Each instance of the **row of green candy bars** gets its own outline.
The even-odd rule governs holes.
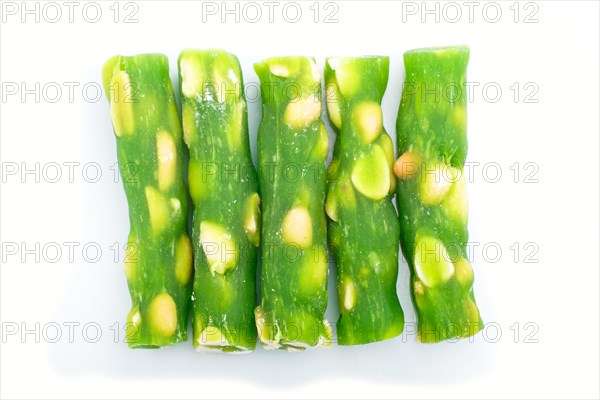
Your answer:
[[[242,353],[255,349],[257,337],[265,348],[293,351],[331,345],[334,331],[326,319],[328,267],[327,243],[336,257],[340,317],[336,325],[339,345],[365,344],[398,336],[403,331],[404,317],[396,291],[399,243],[411,269],[413,300],[417,308],[419,341],[432,342],[473,335],[483,327],[472,291],[473,271],[466,257],[467,227],[466,185],[462,172],[466,154],[466,100],[459,90],[464,89],[469,50],[463,46],[409,51],[405,53],[406,81],[398,118],[398,161],[389,135],[384,131],[381,102],[388,82],[389,65],[388,57],[329,58],[325,65],[326,101],[329,118],[337,134],[332,161],[325,167],[329,147],[327,131],[321,116],[321,76],[312,57],[275,57],[254,65],[261,86],[262,118],[258,133],[258,174],[251,160],[247,108],[240,65],[236,57],[221,50],[185,50],[178,59],[182,111],[179,117],[166,56],[155,54],[111,58],[103,67],[103,77],[117,143],[118,160],[129,208],[130,231],[124,263],[132,304],[126,326],[127,343],[133,348],[155,348],[186,341],[189,311],[191,306],[194,348],[199,351]],[[427,94],[435,86],[456,88],[452,101]],[[261,250],[260,303],[256,307],[257,250]],[[188,236],[188,192],[193,204],[192,235]],[[390,200],[396,191],[400,218]]]

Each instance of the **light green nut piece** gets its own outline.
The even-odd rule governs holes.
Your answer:
[[[325,160],[327,156],[329,148],[329,140],[325,125],[321,122],[319,132],[319,138],[316,146],[313,151],[314,157],[320,160]]]
[[[178,241],[176,246],[175,271],[177,280],[183,285],[189,283],[192,275],[193,267],[193,254],[192,245],[187,233],[184,233]]]
[[[222,353],[223,350],[231,346],[226,337],[219,328],[208,324],[195,338],[194,348],[197,352],[208,353],[214,352],[215,353]],[[248,353],[251,350],[241,349],[236,349],[236,354]]]
[[[359,104],[353,109],[352,114],[353,122],[357,129],[359,135],[365,144],[372,143],[379,135],[383,126],[383,120],[382,111],[378,102],[366,101]]]
[[[259,246],[260,242],[260,198],[257,192],[251,195],[247,201],[246,210],[244,220],[244,229],[248,238],[250,239],[255,246]]]
[[[282,235],[285,242],[290,245],[297,245],[302,249],[306,249],[312,244],[313,230],[312,220],[309,211],[304,207],[299,206],[293,208],[286,213],[282,225]]]
[[[177,309],[174,299],[167,293],[161,293],[154,298],[150,303],[148,312],[150,320],[150,324],[156,332],[166,337],[171,337],[177,328]]]
[[[234,110],[233,115],[231,119],[231,123],[226,128],[226,132],[227,142],[230,150],[235,151],[245,147],[245,138],[246,130],[242,127],[244,126],[244,122],[243,118],[246,112],[246,104],[241,102],[237,102],[234,106]],[[226,96],[231,96],[231,94],[226,94]]]
[[[207,85],[209,74],[201,60],[195,57],[186,57],[184,51],[180,57],[179,65],[181,78],[181,88],[183,95],[189,98],[193,98],[197,96],[204,97],[205,92]]]
[[[203,181],[202,167],[199,162],[193,161],[195,160],[190,160],[188,167],[188,184],[190,196],[195,202],[199,201],[203,194],[203,188],[206,184]]]
[[[420,280],[428,287],[434,287],[442,284],[448,281],[454,275],[454,268],[447,250],[443,243],[435,238],[430,236],[417,236],[417,241],[415,247],[414,259],[415,271]]]
[[[313,95],[308,96],[300,99],[293,99],[287,106],[284,113],[283,120],[287,125],[294,129],[299,129],[307,127],[321,116],[321,108],[322,108],[320,99]]]
[[[177,151],[175,142],[171,134],[163,130],[157,134],[156,142],[158,163],[157,172],[158,186],[161,191],[167,191],[175,181],[177,168]]]
[[[327,84],[326,91],[326,101],[327,109],[330,121],[335,125],[338,129],[341,128],[342,121],[340,105],[339,87],[336,82],[331,82]]]
[[[185,144],[189,147],[193,138],[198,134],[197,129],[195,121],[196,121],[196,112],[193,108],[189,107],[184,107],[186,108],[182,108],[182,117],[183,137]]]
[[[313,252],[309,252],[304,255],[304,261],[299,273],[299,285],[305,293],[312,295],[322,289],[326,284],[328,271],[327,268],[327,253],[324,247]]]
[[[129,340],[133,339],[138,332],[139,332],[142,321],[140,311],[138,306],[131,309],[127,316],[126,321],[126,328],[125,326],[126,334],[126,338]]]
[[[458,282],[462,285],[468,285],[472,284],[474,279],[474,275],[472,267],[469,261],[465,258],[461,257],[454,263],[455,275]]]
[[[388,134],[385,133],[380,135],[380,136],[375,143],[376,145],[380,146],[386,156],[388,162],[388,166],[390,173],[390,186],[389,193],[392,194],[395,192],[396,186],[396,181],[393,170],[395,161],[394,152],[394,146],[392,140]]]
[[[422,202],[427,205],[434,205],[440,203],[448,193],[453,185],[457,180],[458,172],[455,168],[449,167],[439,161],[428,165],[421,169],[421,173],[419,190],[419,194]]]
[[[115,133],[118,136],[130,135],[134,133],[135,127],[133,109],[133,104],[134,100],[133,95],[134,86],[130,81],[129,75],[125,71],[121,71],[114,74],[110,82],[111,92],[110,98],[111,116]]]
[[[146,198],[150,217],[150,221],[153,232],[159,233],[166,228],[170,212],[168,203],[162,194],[156,189],[148,185],[145,189]]]
[[[467,179],[463,171],[458,171],[456,181],[452,183],[452,186],[442,203],[443,208],[449,217],[465,225],[468,223],[468,204],[467,183]]]
[[[361,72],[357,66],[354,59],[349,57],[340,57],[336,58],[327,59],[329,66],[335,73],[336,82],[339,88],[340,93],[345,97],[349,97],[355,94],[359,88],[361,84],[360,76]]]
[[[200,225],[200,239],[201,245],[208,262],[209,267],[212,273],[217,273],[223,275],[228,271],[232,269],[236,266],[237,254],[236,244],[230,232],[219,225],[208,221],[202,221]]]
[[[281,344],[280,343],[282,335],[280,330],[278,326],[271,323],[267,323],[267,321],[264,310],[262,306],[257,306],[254,312],[257,329],[259,338],[264,348],[268,350],[273,350],[281,348]]]
[[[335,222],[338,220],[338,207],[335,193],[335,189],[331,188],[330,188],[327,195],[325,205],[325,210],[328,217]]]
[[[369,198],[377,200],[382,199],[388,195],[390,187],[390,170],[386,155],[380,146],[372,146],[372,152],[356,160],[353,167],[352,172],[351,179],[354,186],[358,191]]]
[[[357,299],[355,284],[349,278],[345,278],[343,282],[342,287],[342,295],[340,299],[340,307],[347,311],[353,310],[356,305]]]
[[[216,89],[216,98],[219,103],[223,103],[228,100],[235,101],[240,98],[241,90],[241,83],[237,73],[238,69],[237,60],[224,54],[220,54],[215,57],[215,61],[213,67],[213,81],[214,89]],[[241,123],[236,123],[231,126],[241,127]],[[238,102],[239,105],[244,103]]]

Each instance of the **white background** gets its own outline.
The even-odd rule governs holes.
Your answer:
[[[440,15],[423,15],[422,3],[337,1],[337,23],[324,23],[323,4],[316,24],[310,2],[300,4],[303,18],[297,23],[286,22],[279,5],[270,24],[264,3],[261,22],[220,22],[220,13],[203,22],[201,2],[136,1],[138,23],[124,24],[123,4],[116,24],[111,2],[99,3],[103,13],[99,23],[86,22],[79,4],[70,24],[67,5],[58,2],[63,18],[54,24],[55,10],[40,5],[40,23],[30,14],[22,24],[22,4],[16,14],[4,13],[0,34],[0,65],[3,97],[0,111],[2,178],[1,205],[2,264],[1,271],[1,397],[50,398],[342,397],[469,398],[597,398],[599,394],[599,261],[598,257],[599,57],[599,7],[597,2],[538,2],[530,5],[499,2],[483,11],[485,2],[476,6],[470,22],[468,4],[454,3],[462,13],[461,21],[452,24],[457,9],[438,4]],[[417,344],[413,333],[381,343],[291,354],[261,350],[240,357],[196,354],[190,342],[159,351],[129,350],[123,341],[122,325],[130,305],[122,263],[113,261],[113,242],[125,243],[128,229],[126,200],[121,184],[114,181],[115,145],[106,98],[93,102],[103,62],[115,54],[161,52],[170,56],[172,77],[176,84],[176,59],[181,49],[220,47],[239,55],[247,83],[257,82],[252,63],[273,55],[305,54],[315,56],[321,68],[326,55],[389,54],[390,78],[384,102],[385,127],[393,135],[403,76],[402,53],[412,48],[450,44],[470,44],[469,82],[477,83],[469,108],[469,162],[479,163],[470,186],[470,240],[479,243],[472,258],[476,272],[475,292],[487,329],[472,340],[434,345]],[[408,321],[415,321],[408,292],[407,265],[401,261],[398,291]],[[82,246],[94,242],[103,250],[99,262],[85,262]],[[260,103],[249,103],[250,129],[254,150]],[[34,95],[8,94],[17,84],[33,88],[40,83],[39,102]],[[337,319],[337,295],[331,290],[328,319]],[[98,163],[103,176],[94,184],[95,167],[82,174],[85,163]],[[40,245],[39,262],[22,250]],[[79,82],[71,103],[65,82]],[[65,242],[79,242],[71,263]],[[78,162],[71,184],[65,162]],[[62,165],[60,182],[50,183],[57,170],[48,162]],[[62,97],[54,104],[54,85],[62,85]],[[63,256],[53,264],[56,249],[52,243],[59,244]],[[34,169],[39,162],[40,174],[22,174],[24,168]],[[97,343],[90,343],[99,325],[103,333]],[[70,344],[68,323],[78,323]],[[497,7],[503,12],[498,22],[492,23]],[[532,11],[537,22],[523,23]],[[91,82],[87,98],[80,89]],[[495,103],[496,86],[503,90]],[[115,332],[119,332],[121,343],[114,343]],[[498,170],[503,175],[492,183]],[[54,341],[59,326],[62,335]],[[525,257],[537,248],[530,260]]]

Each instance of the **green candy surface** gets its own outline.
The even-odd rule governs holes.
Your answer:
[[[127,342],[131,348],[154,348],[186,341],[191,287],[192,265],[192,248],[187,232],[187,192],[183,179],[183,169],[186,162],[181,126],[169,73],[168,60],[166,56],[158,54],[148,54],[129,57],[115,56],[105,63],[102,72],[105,91],[110,103],[111,115],[117,142],[118,161],[129,208],[130,230],[125,259],[125,270],[132,302],[132,308],[127,318]]]
[[[324,316],[327,303],[327,275],[326,222],[323,208],[326,182],[325,163],[328,147],[328,138],[321,117],[320,74],[313,59],[302,57],[271,58],[254,66],[261,82],[262,118],[258,133],[259,180],[262,199],[262,247],[261,302],[255,313],[260,342],[267,349],[301,350],[309,347],[328,346],[331,342],[331,330]]]
[[[328,232],[329,242],[336,258],[338,295],[341,315],[337,323],[338,343],[344,345],[358,345],[387,339],[400,335],[404,326],[404,315],[397,296],[396,287],[398,272],[399,223],[391,198],[395,188],[392,172],[394,153],[392,141],[383,126],[381,103],[388,81],[389,61],[387,57],[363,57],[359,58],[332,58],[327,60],[325,70],[327,106],[330,119],[337,132],[333,156],[328,172],[328,187],[326,210],[329,217]]]
[[[404,54],[406,77],[397,123],[399,158],[393,167],[398,178],[397,198],[401,227],[401,248],[411,270],[412,295],[418,318],[418,339],[422,342],[437,342],[454,338],[472,336],[484,327],[473,294],[473,270],[467,258],[467,203],[466,180],[463,170],[467,152],[466,119],[466,72],[470,51],[466,46],[412,50]]]
[[[260,219],[257,175],[251,158],[247,122],[247,108],[240,65],[236,57],[221,50],[186,50],[179,56],[179,77],[182,108],[184,138],[190,153],[188,182],[194,206],[193,225],[193,241],[195,268],[192,315],[193,319],[194,345],[197,351],[247,352],[255,349],[257,336],[253,311],[256,305],[255,285],[256,275],[256,248],[259,244],[260,230]]]

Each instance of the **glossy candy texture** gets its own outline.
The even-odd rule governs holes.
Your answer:
[[[309,347],[328,346],[331,342],[331,329],[324,317],[327,301],[327,275],[326,222],[323,208],[326,182],[325,164],[328,148],[328,138],[321,117],[321,93],[320,74],[313,59],[302,57],[271,58],[254,66],[261,82],[262,118],[258,133],[259,180],[262,199],[262,249],[261,302],[255,313],[260,342],[268,349],[302,350]]]
[[[116,56],[105,63],[102,72],[105,92],[109,100],[112,120],[117,143],[118,161],[129,208],[130,232],[125,257],[125,270],[132,302],[132,307],[127,319],[126,336],[129,346],[135,348],[154,348],[186,341],[191,287],[192,265],[192,248],[187,232],[187,192],[183,179],[183,169],[186,161],[181,126],[169,73],[168,58],[157,53],[130,57]]]
[[[473,270],[467,258],[466,246],[468,241],[466,180],[463,169],[467,152],[466,120],[466,72],[470,50],[464,46],[413,50],[404,54],[406,77],[397,123],[399,157],[393,168],[399,179],[397,197],[401,227],[401,248],[411,270],[412,293],[418,317],[418,339],[422,342],[437,342],[458,337],[469,337],[484,327],[473,294]]]
[[[179,56],[179,77],[182,108],[184,139],[190,151],[188,178],[190,193],[194,204],[193,227],[193,241],[195,268],[192,315],[193,319],[194,345],[197,351],[246,352],[255,349],[257,337],[253,311],[256,305],[255,285],[256,275],[256,248],[259,244],[260,226],[258,183],[250,152],[247,119],[247,108],[240,65],[236,57],[221,50],[186,50]]]
[[[387,57],[364,57],[360,58],[333,58],[327,60],[325,70],[327,107],[330,119],[337,132],[337,137],[332,160],[328,170],[328,188],[326,209],[329,220],[328,229],[329,243],[336,257],[338,297],[341,315],[337,323],[338,343],[344,345],[364,344],[394,337],[402,332],[404,324],[404,315],[397,296],[396,285],[398,275],[399,225],[396,212],[391,200],[395,187],[392,170],[394,159],[393,143],[383,127],[381,103],[388,81],[389,61]]]

